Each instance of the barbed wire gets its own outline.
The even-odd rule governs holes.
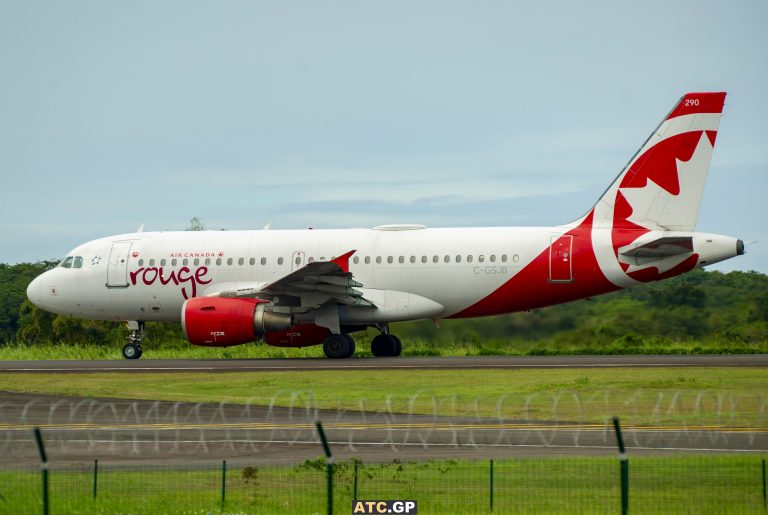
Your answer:
[[[311,391],[278,391],[267,404],[250,402],[244,404],[38,397],[10,394],[0,395],[0,461],[35,456],[31,428],[42,427],[51,454],[90,456],[119,455],[187,456],[229,453],[239,455],[258,454],[266,449],[318,444],[314,421],[321,420],[334,446],[355,452],[364,447],[385,447],[396,452],[408,447],[481,449],[492,447],[538,447],[589,448],[612,447],[615,441],[609,419],[616,414],[623,420],[627,446],[642,449],[681,449],[751,451],[768,451],[768,425],[766,421],[767,395],[761,392],[740,395],[710,390],[686,390],[655,392],[639,390],[631,394],[609,390],[593,392],[560,391],[549,394],[503,395],[491,404],[485,399],[466,399],[459,396],[439,397],[422,392],[405,397],[389,395],[381,401],[329,402],[319,402]]]

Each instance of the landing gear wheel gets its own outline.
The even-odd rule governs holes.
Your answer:
[[[390,337],[394,339],[396,344],[395,347],[394,352],[391,356],[400,356],[402,351],[402,343],[400,339],[396,336],[394,335],[390,335]]]
[[[133,343],[128,343],[124,345],[122,352],[125,359],[137,359],[141,357],[142,353],[142,349],[140,345]]]
[[[398,356],[402,348],[402,344],[398,345],[399,341],[397,338],[387,334],[380,334],[373,338],[371,345],[371,350],[374,356],[378,357],[391,356]]]
[[[330,334],[323,344],[324,353],[327,357],[333,359],[348,358],[353,354],[355,349],[354,340],[347,335],[339,334]]]
[[[347,334],[342,335],[348,340],[349,344],[349,349],[348,354],[344,357],[348,358],[352,356],[354,354],[356,345],[354,340],[353,337]]]

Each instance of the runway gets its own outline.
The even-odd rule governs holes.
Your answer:
[[[291,370],[295,371],[316,370],[383,370],[402,369],[423,370],[470,369],[583,368],[632,367],[678,367],[737,366],[768,367],[768,354],[749,355],[674,355],[652,356],[536,356],[514,357],[505,356],[461,357],[408,357],[386,358],[355,358],[336,360],[321,358],[274,359],[154,360],[150,359],[128,360],[80,360],[0,361],[0,372],[47,372],[51,373],[94,372],[156,373],[161,372],[234,372]]]
[[[39,426],[47,445],[49,459],[54,462],[85,462],[96,459],[114,464],[215,462],[223,459],[243,463],[277,464],[299,463],[322,454],[315,423],[322,422],[336,456],[342,459],[354,457],[368,461],[540,456],[551,455],[612,455],[617,453],[615,433],[609,420],[586,422],[559,420],[514,420],[503,418],[430,415],[376,411],[322,410],[309,407],[291,408],[273,406],[96,399],[60,396],[46,396],[2,392],[0,396],[0,465],[33,464],[39,460],[32,429]],[[624,425],[624,439],[631,454],[695,452],[704,453],[768,453],[768,428],[750,428],[724,423],[720,425]]]

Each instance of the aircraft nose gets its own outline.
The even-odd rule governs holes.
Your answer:
[[[28,286],[26,292],[28,299],[35,305],[42,308],[42,275],[32,280],[32,281]]]

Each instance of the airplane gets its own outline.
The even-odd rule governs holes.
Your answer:
[[[403,348],[400,339],[389,331],[390,323],[410,320],[482,317],[533,309],[590,297],[668,278],[745,253],[742,239],[694,231],[725,99],[726,92],[685,93],[590,210],[576,221],[553,227],[427,228],[421,225],[403,224],[340,230],[179,231],[120,234],[88,242],[73,249],[58,266],[34,279],[26,292],[31,302],[49,312],[89,319],[126,321],[130,332],[122,352],[125,359],[139,359],[146,321],[180,321],[186,338],[194,345],[224,347],[262,340],[272,346],[299,347],[322,344],[327,358],[349,358],[356,350],[350,333],[372,327],[379,331],[370,343],[373,356],[399,356]]]

